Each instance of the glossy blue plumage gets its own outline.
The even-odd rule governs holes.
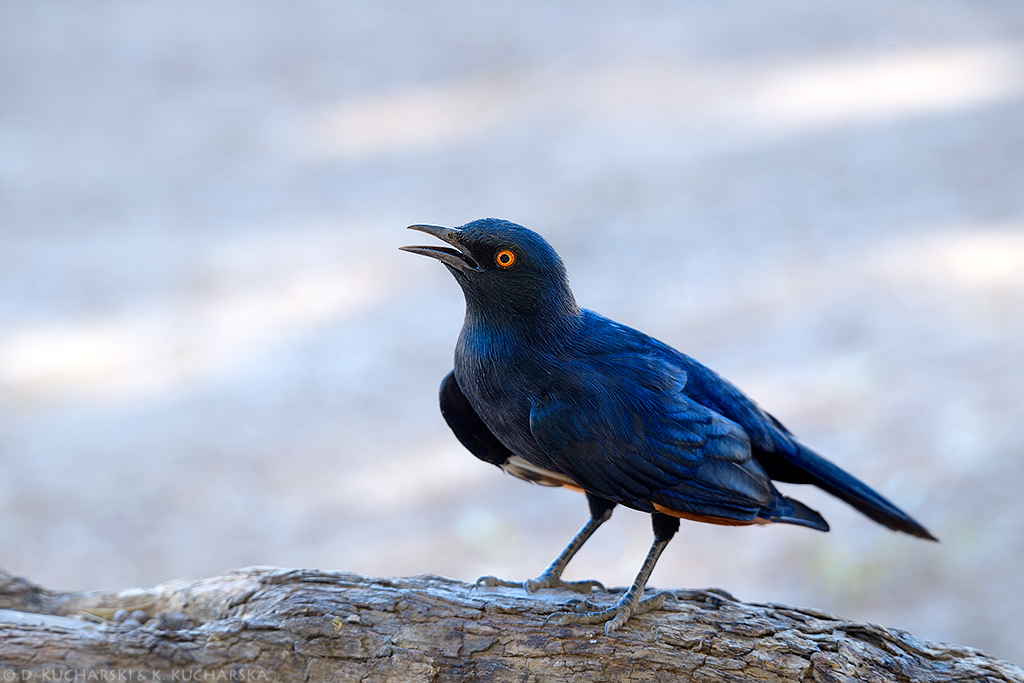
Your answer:
[[[560,475],[593,496],[639,510],[728,524],[776,521],[828,530],[827,522],[816,512],[778,492],[771,480],[816,484],[888,527],[930,539],[926,530],[872,489],[803,446],[778,422],[727,381],[693,359],[640,332],[577,306],[556,252],[536,233],[507,221],[486,218],[455,229],[416,227],[441,238],[456,249],[423,247],[406,248],[442,260],[462,287],[467,302],[466,319],[456,347],[454,372],[442,386],[442,410],[457,436],[472,452],[500,466],[516,455],[534,468]],[[495,254],[504,248],[515,253],[515,264],[505,269],[495,261]]]

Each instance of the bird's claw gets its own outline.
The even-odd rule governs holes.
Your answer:
[[[506,587],[522,587],[526,592],[531,594],[541,589],[548,588],[564,588],[578,593],[589,594],[595,589],[606,593],[606,589],[602,583],[595,580],[565,581],[553,574],[543,573],[537,577],[520,582],[506,580],[493,576],[485,576],[478,578],[475,585],[478,587],[483,586],[490,588],[501,586]]]
[[[705,606],[717,609],[726,602],[732,602],[736,599],[730,594],[720,589],[713,590],[687,590],[677,591],[674,596],[676,601],[685,600],[703,604]]]
[[[528,579],[521,584],[528,593],[533,593],[543,588],[561,588],[584,594],[592,593],[595,588],[601,592],[608,592],[601,582],[594,580],[564,581],[558,576],[546,573],[542,573],[541,575],[533,579]]]
[[[606,634],[613,632],[622,626],[633,616],[662,608],[668,599],[676,600],[676,594],[670,591],[661,591],[649,597],[641,599],[627,595],[613,606],[603,609],[588,600],[572,600],[565,604],[576,611],[561,611],[550,614],[544,622],[553,621],[561,625],[578,624],[592,624],[605,623],[604,630]]]
[[[573,599],[566,602],[565,605],[570,611],[578,613],[585,613],[599,611],[605,608],[589,600],[583,599]]]
[[[500,586],[507,587],[520,587],[524,584],[520,582],[516,582],[503,579],[493,576],[482,576],[477,579],[475,583],[476,587],[484,586],[488,588],[492,588]]]

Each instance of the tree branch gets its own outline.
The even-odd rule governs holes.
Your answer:
[[[531,596],[518,589],[481,589],[436,575],[379,580],[344,572],[250,568],[203,580],[177,580],[146,590],[57,593],[0,572],[0,680],[111,680],[117,674],[121,680],[420,681],[665,681],[979,681],[1024,683],[1024,670],[970,648],[922,641],[903,631],[845,620],[820,611],[738,602],[722,591],[691,591],[659,611],[637,617],[608,637],[600,627],[545,625],[546,616],[561,607],[572,594],[547,590]],[[611,602],[615,595],[595,595],[593,600]]]

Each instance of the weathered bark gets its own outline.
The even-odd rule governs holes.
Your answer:
[[[250,568],[203,580],[170,582],[149,590],[63,594],[42,589],[0,572],[0,680],[42,680],[503,681],[1007,681],[1024,682],[1023,670],[970,648],[922,641],[905,632],[846,620],[819,611],[739,602],[720,591],[691,592],[665,609],[637,617],[609,637],[600,627],[547,625],[544,618],[574,595],[548,590],[532,596],[518,589],[478,589],[458,581],[432,576],[378,580],[344,572]],[[117,608],[145,610],[144,622],[113,620]],[[594,599],[612,601],[614,595]]]

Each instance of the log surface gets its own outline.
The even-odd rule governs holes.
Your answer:
[[[903,631],[844,619],[817,610],[738,602],[722,590],[690,591],[664,609],[635,617],[619,631],[607,636],[600,627],[545,623],[545,618],[575,594],[546,590],[533,595],[512,588],[486,589],[436,576],[383,579],[342,572],[254,567],[203,580],[177,580],[146,590],[56,593],[0,572],[0,680],[117,680],[294,681],[812,681],[903,682],[1024,681],[1024,670],[971,648],[923,641]],[[132,619],[118,623],[112,618],[117,609],[141,609],[147,613],[141,625]],[[612,603],[617,594],[595,594],[594,601]]]

